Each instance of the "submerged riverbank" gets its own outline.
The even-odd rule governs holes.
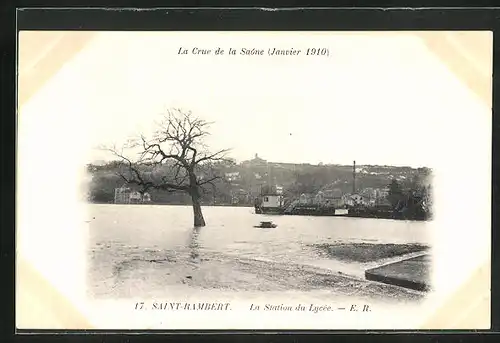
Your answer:
[[[350,296],[354,295],[358,298],[381,300],[416,300],[424,298],[425,294],[403,288],[370,281],[355,275],[348,275],[340,271],[301,264],[280,263],[271,261],[252,259],[214,253],[192,254],[187,258],[180,259],[178,252],[149,252],[137,250],[126,259],[112,257],[108,262],[107,272],[101,274],[104,278],[91,280],[93,286],[90,290],[93,297],[109,296],[110,290],[114,297],[125,298],[137,296],[157,296],[171,287],[181,286],[209,290],[248,292],[294,291],[312,292],[322,290],[327,290],[339,296]],[[92,255],[92,265],[105,258],[105,252],[95,249]]]
[[[358,262],[363,263],[401,256],[417,252],[422,252],[428,250],[430,247],[420,244],[382,244],[360,243],[351,243],[329,244],[326,243],[311,245],[318,250],[320,254],[325,255],[329,258],[333,259],[337,259],[350,262]]]

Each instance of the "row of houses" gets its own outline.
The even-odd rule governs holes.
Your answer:
[[[387,201],[388,189],[365,189],[358,193],[344,193],[339,189],[334,189],[332,190],[322,190],[315,194],[301,194],[299,198],[299,203],[303,205],[313,204],[317,205],[338,207],[349,206],[368,206],[385,205],[389,203]]]
[[[134,191],[130,188],[123,186],[115,189],[114,200],[114,204],[132,204],[147,203],[151,202],[151,198],[150,194],[146,192],[143,194],[137,191]]]
[[[252,189],[247,190],[242,188],[230,191],[231,203],[235,205],[240,204],[250,204],[254,203],[256,197],[265,193],[266,186],[261,186],[257,185],[256,187],[252,187]],[[277,186],[279,185],[271,187],[268,191],[273,194],[279,195],[283,195],[283,186]]]

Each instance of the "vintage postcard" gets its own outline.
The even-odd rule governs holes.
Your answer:
[[[490,324],[492,32],[463,32],[136,32],[20,31],[18,44],[17,287],[17,329],[170,329],[175,330],[242,329],[285,330],[328,329],[488,329]]]

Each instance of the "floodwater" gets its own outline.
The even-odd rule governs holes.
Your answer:
[[[326,243],[417,243],[430,245],[428,229],[425,222],[414,222],[374,219],[331,217],[283,216],[256,215],[253,208],[233,207],[204,207],[203,212],[208,226],[193,230],[192,208],[187,206],[137,205],[90,205],[90,219],[89,265],[88,278],[90,295],[97,298],[114,298],[160,296],[173,287],[235,291],[263,292],[268,291],[296,291],[313,292],[317,290],[330,290],[336,294],[347,295],[355,294],[361,297],[404,299],[418,299],[422,297],[422,293],[364,280],[364,270],[382,264],[381,260],[368,263],[345,262],[323,256],[310,245]],[[276,228],[269,229],[255,228],[260,222],[269,220],[277,224]]]

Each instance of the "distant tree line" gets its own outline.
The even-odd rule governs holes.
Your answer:
[[[398,181],[392,180],[389,186],[389,190],[387,198],[390,204],[392,210],[396,213],[408,218],[429,219],[432,217],[432,187],[430,183],[426,184],[421,182],[418,177],[415,177],[405,189]]]

